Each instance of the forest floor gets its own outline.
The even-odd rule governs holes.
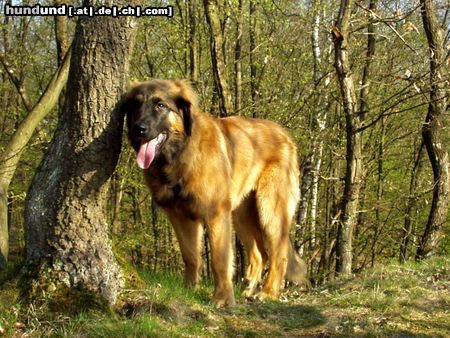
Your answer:
[[[236,306],[230,309],[214,309],[208,301],[213,287],[207,282],[196,291],[185,289],[180,277],[139,273],[144,283],[138,288],[125,289],[117,308],[108,314],[98,312],[82,313],[72,317],[60,316],[44,321],[36,309],[28,308],[26,316],[18,298],[17,282],[18,264],[12,264],[8,270],[0,274],[0,337],[208,337],[414,337],[450,337],[450,258],[438,257],[420,263],[410,262],[403,265],[396,263],[380,265],[353,278],[321,286],[306,292],[292,288],[286,289],[279,302],[250,302],[238,297]]]

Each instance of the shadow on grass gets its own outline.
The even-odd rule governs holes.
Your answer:
[[[258,304],[246,304],[238,307],[234,314],[226,319],[226,324],[222,331],[228,336],[252,337],[261,336],[278,336],[282,335],[293,336],[297,336],[302,333],[318,327],[326,323],[326,319],[319,310],[312,306],[296,304],[286,304],[273,302]]]

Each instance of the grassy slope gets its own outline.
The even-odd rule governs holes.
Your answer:
[[[262,336],[269,337],[284,336],[288,337],[319,336],[359,336],[450,337],[450,259],[441,257],[420,263],[410,263],[405,265],[391,264],[379,267],[351,280],[343,281],[304,293],[289,288],[283,295],[281,302],[252,303],[238,298],[238,304],[234,309],[216,310],[209,305],[208,298],[212,290],[211,285],[204,285],[195,291],[185,289],[179,277],[141,275],[146,282],[142,288],[125,290],[117,314],[107,315],[97,313],[81,314],[74,318],[59,317],[48,321],[37,321],[35,314],[36,309],[29,310],[27,318],[20,318],[17,313],[20,306],[16,300],[17,292],[14,281],[5,282],[5,277],[0,277],[0,332],[0,336],[19,337],[24,333],[34,337],[50,336],[55,337],[192,337],[196,336],[207,337],[249,337]],[[16,271],[12,268],[8,275],[15,275]]]

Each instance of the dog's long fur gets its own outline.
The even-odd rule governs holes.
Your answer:
[[[214,302],[218,307],[234,304],[232,280],[233,271],[232,224],[245,247],[248,257],[245,296],[253,296],[267,260],[269,264],[268,274],[261,291],[257,296],[277,298],[283,278],[304,283],[306,276],[305,264],[295,252],[289,239],[289,228],[299,197],[299,177],[296,147],[286,132],[276,123],[266,120],[236,117],[216,118],[199,111],[196,95],[188,83],[183,81],[154,80],[136,84],[125,96],[122,107],[126,114],[130,142],[137,151],[146,142],[163,132],[167,137],[165,142],[158,150],[152,163],[144,172],[146,181],[157,204],[164,210],[174,227],[185,264],[185,281],[189,284],[197,284],[201,263],[201,245],[203,226],[207,229],[211,246],[212,264],[215,283]]]

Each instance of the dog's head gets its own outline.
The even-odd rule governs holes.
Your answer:
[[[197,111],[197,97],[191,87],[186,81],[154,80],[136,84],[125,96],[122,103],[122,110],[126,115],[129,141],[137,152],[137,165],[143,169],[148,169],[155,158],[170,151],[171,145],[178,144],[191,135],[194,115]]]

